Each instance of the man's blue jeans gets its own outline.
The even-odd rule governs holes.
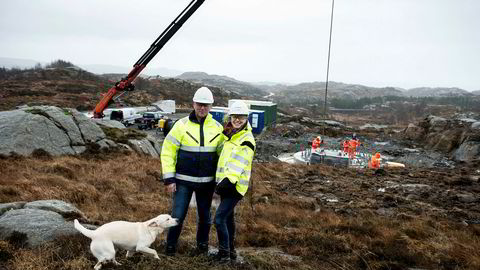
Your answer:
[[[210,210],[215,186],[214,180],[212,183],[199,183],[201,184],[194,183],[184,184],[176,182],[176,191],[174,194],[172,210],[172,217],[178,219],[179,225],[169,228],[167,236],[167,249],[170,248],[176,250],[177,243],[183,226],[183,222],[187,214],[193,192],[195,192],[197,207],[197,236],[196,234],[197,247],[200,246],[208,247],[208,243],[211,220]]]
[[[241,197],[221,197],[221,201],[216,211],[214,223],[215,222],[219,247],[219,251],[221,250],[231,252],[230,247],[234,246],[235,234],[235,230],[234,209],[236,205],[241,199]]]

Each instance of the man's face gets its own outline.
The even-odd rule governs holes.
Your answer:
[[[211,104],[200,103],[194,102],[193,105],[197,118],[205,118],[208,114],[212,106]]]

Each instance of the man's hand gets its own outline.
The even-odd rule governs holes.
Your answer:
[[[165,186],[165,191],[171,193],[172,193],[176,191],[176,184],[174,183],[170,184]]]

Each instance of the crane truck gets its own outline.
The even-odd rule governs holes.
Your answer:
[[[135,90],[134,84],[132,83],[146,66],[170,39],[182,26],[198,8],[202,5],[205,0],[193,0],[161,34],[151,45],[148,49],[133,66],[133,69],[129,72],[127,76],[123,78],[112,87],[107,92],[96,106],[93,113],[93,118],[104,118],[104,110],[117,98],[127,92]]]

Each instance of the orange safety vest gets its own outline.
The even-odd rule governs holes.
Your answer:
[[[349,147],[356,150],[356,148],[359,144],[360,143],[356,140],[350,140],[349,143]]]
[[[380,160],[378,159],[374,156],[372,156],[371,160],[368,165],[369,165],[369,168],[376,169],[380,168]]]
[[[315,138],[312,142],[312,148],[315,149],[318,147],[320,147],[321,143],[321,141],[319,139]]]

